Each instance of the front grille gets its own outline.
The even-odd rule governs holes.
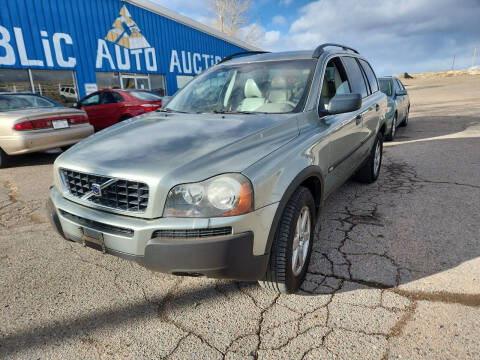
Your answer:
[[[70,194],[76,197],[96,204],[114,209],[137,212],[143,212],[147,209],[149,194],[149,189],[147,184],[139,182],[96,175],[79,172],[66,169],[61,169],[60,171],[66,186]],[[99,195],[92,194],[93,185],[96,184],[101,186],[107,183],[100,191]]]
[[[232,234],[232,227],[222,227],[220,228],[192,229],[169,229],[157,230],[152,233],[152,238],[200,238],[217,236],[228,235]]]
[[[98,231],[103,232],[125,236],[129,237],[133,237],[134,233],[132,229],[114,226],[96,221],[80,217],[60,209],[60,214],[64,217],[80,225],[91,228]]]

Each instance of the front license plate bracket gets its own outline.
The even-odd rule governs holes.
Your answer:
[[[101,251],[106,254],[106,249],[104,240],[103,233],[91,229],[85,228],[81,228],[82,234],[82,245],[86,247],[88,243],[92,243],[97,245],[101,247]]]

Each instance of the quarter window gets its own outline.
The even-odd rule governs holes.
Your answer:
[[[360,68],[355,58],[351,57],[342,57],[343,61],[344,61],[351,87],[353,93],[357,93],[361,94],[362,98],[366,97],[368,94],[367,88],[364,77]]]
[[[360,63],[362,66],[364,70],[367,77],[368,82],[370,86],[371,92],[373,93],[379,90],[377,79],[375,74],[370,65],[365,61],[361,59],[359,59]]]

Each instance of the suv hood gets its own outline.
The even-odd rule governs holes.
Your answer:
[[[82,141],[60,156],[56,162],[56,167],[63,167],[86,172],[153,183],[162,183],[162,187],[173,186],[180,183],[200,181],[215,175],[228,172],[239,172],[289,141],[298,135],[298,128],[295,114],[267,114],[243,115],[159,113],[154,112],[125,121],[93,135]]]

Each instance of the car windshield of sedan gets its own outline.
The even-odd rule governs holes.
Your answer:
[[[256,62],[231,65],[216,66],[193,80],[173,97],[164,111],[174,111],[190,113],[288,113],[302,111],[315,63],[313,59],[300,60]]]
[[[0,112],[5,112],[10,111],[27,109],[36,108],[47,108],[56,107],[60,106],[60,105],[50,100],[40,96],[24,94],[0,94]]]
[[[392,85],[390,80],[388,79],[379,79],[379,83],[380,91],[387,95],[387,96],[391,96],[392,94]]]

